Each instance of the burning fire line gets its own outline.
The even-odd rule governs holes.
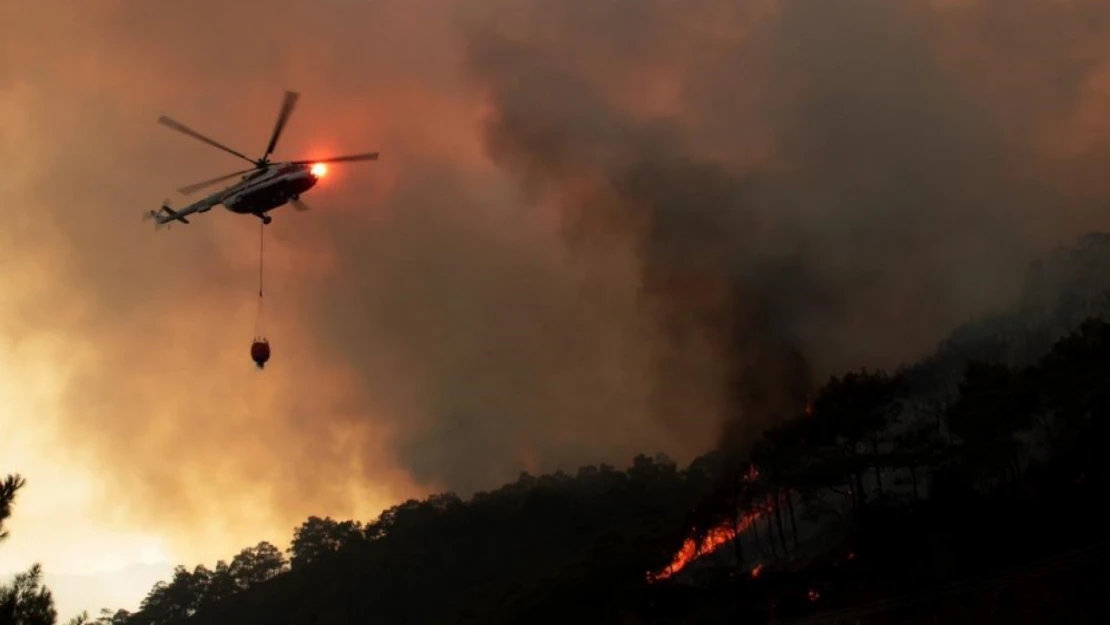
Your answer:
[[[677,574],[696,559],[713,552],[723,545],[736,538],[749,528],[767,512],[773,509],[774,505],[768,496],[765,509],[750,511],[734,528],[730,522],[726,522],[710,530],[701,541],[693,537],[687,538],[668,566],[658,572],[646,574],[648,582],[653,583],[667,579]],[[752,464],[743,480],[749,483],[755,482],[759,476],[759,469]],[[807,397],[803,411],[806,417],[812,416],[814,408],[812,400]],[[761,564],[754,567],[751,572],[752,577],[757,577],[763,568]]]
[[[734,539],[753,525],[764,513],[760,510],[754,510],[745,515],[734,528],[730,522],[723,523],[709,531],[700,541],[693,537],[688,537],[673,558],[671,563],[659,572],[647,574],[647,579],[650,584],[667,579],[680,572],[693,561],[716,550],[723,545]],[[751,483],[759,477],[759,469],[753,465],[749,470],[743,481]],[[753,577],[758,575],[763,565],[758,565],[752,572]],[[771,503],[768,498],[768,509]]]
[[[731,522],[727,522],[709,530],[703,539],[699,541],[693,537],[687,538],[668,566],[657,572],[648,574],[647,579],[650,584],[667,579],[677,574],[696,559],[713,552],[723,545],[736,538],[750,527],[762,516],[762,512],[757,511],[746,515],[734,528]],[[757,566],[752,570],[753,577],[757,575],[762,566]]]

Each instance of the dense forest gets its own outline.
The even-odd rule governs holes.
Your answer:
[[[928,359],[893,372],[858,370],[829,379],[813,395],[799,399],[797,412],[739,451],[714,450],[681,469],[664,456],[639,456],[624,470],[604,465],[541,476],[523,474],[513,484],[463,500],[450,492],[400,504],[367,523],[312,517],[296,529],[287,553],[264,541],[213,567],[177,567],[172,579],[153,587],[137,612],[107,611],[84,621],[115,625],[164,625],[170,623],[607,623],[826,622],[862,623],[1011,622],[1107,622],[1110,612],[1104,561],[1110,554],[1099,506],[1106,494],[1110,461],[1103,449],[1110,431],[1110,274],[1110,235],[1092,235],[1032,268],[1023,300],[1011,313],[962,327]],[[33,570],[0,592],[0,623],[51,623],[55,616]],[[11,477],[0,492],[0,521],[8,514],[19,479]]]

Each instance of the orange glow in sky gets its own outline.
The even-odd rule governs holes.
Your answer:
[[[1017,292],[1028,260],[1079,234],[1106,227],[1110,3],[1104,1],[968,0],[927,3],[696,0],[692,2],[413,1],[197,0],[187,3],[37,1],[0,3],[0,22],[16,25],[0,38],[0,470],[27,477],[0,549],[0,575],[40,562],[51,579],[63,621],[81,608],[135,608],[152,583],[151,572],[96,586],[86,576],[147,564],[212,564],[264,539],[284,547],[308,515],[367,520],[408,497],[495,488],[520,474],[604,463],[625,467],[637,453],[664,451],[682,465],[717,443],[724,393],[702,392],[725,367],[700,334],[663,376],[671,339],[688,329],[663,329],[643,293],[649,251],[713,258],[718,246],[744,272],[798,265],[799,283],[821,282],[821,299],[852,288],[850,304],[793,308],[816,374],[910,362],[963,322],[995,310]],[[279,207],[265,231],[265,298],[259,306],[259,222],[218,208],[158,233],[139,217],[168,197],[185,206],[173,189],[245,167],[241,160],[155,123],[164,113],[252,158],[263,154],[286,88],[302,95],[273,155],[275,162],[381,150],[381,161],[311,167],[330,181],[306,192],[310,213]],[[674,205],[673,198],[736,192],[719,203],[728,219]],[[689,231],[731,244],[652,247],[656,238]],[[255,370],[247,351],[255,335],[266,335],[274,353],[264,372]],[[666,226],[641,237],[651,223],[623,210],[651,211]],[[660,388],[680,395],[673,411],[659,409]],[[681,172],[695,172],[693,185],[668,187]],[[675,567],[699,553],[685,544]],[[1089,6],[1081,21],[1063,6]]]

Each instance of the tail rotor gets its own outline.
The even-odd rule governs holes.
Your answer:
[[[143,213],[142,218],[143,222],[153,220],[156,231],[165,228],[169,228],[171,220],[164,220],[161,218],[163,213],[171,216],[175,214],[169,207],[171,201],[167,198],[163,203],[159,210],[149,210]]]

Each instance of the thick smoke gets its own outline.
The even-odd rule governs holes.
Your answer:
[[[177,7],[94,3],[52,12],[43,1],[5,17],[22,25],[0,44],[3,74],[7,200],[0,214],[14,228],[0,235],[3,338],[35,347],[58,377],[48,396],[65,462],[110,488],[90,516],[177,530],[189,552],[209,559],[266,535],[279,541],[307,514],[366,515],[399,498],[445,487],[465,492],[498,485],[522,470],[538,472],[603,461],[621,465],[637,452],[663,450],[684,462],[714,444],[726,419],[745,436],[795,409],[799,394],[846,368],[892,366],[925,353],[954,325],[1008,303],[1028,262],[1050,246],[1102,225],[1110,128],[1105,122],[1110,7],[1104,2],[803,0],[532,0],[317,2],[224,3],[207,0]],[[177,186],[236,168],[236,161],[153,124],[165,112],[250,154],[262,148],[284,87],[304,94],[276,157],[380,148],[384,160],[371,166],[336,167],[320,189],[305,197],[313,213],[280,213],[269,231],[266,327],[275,355],[264,376],[252,371],[245,352],[253,327],[258,224],[214,211],[188,226],[155,235],[139,227],[138,216]]]
[[[865,365],[891,366],[922,353],[953,324],[1001,305],[1012,296],[1022,267],[1042,242],[1026,223],[1070,207],[1033,179],[1035,136],[1016,134],[956,67],[944,61],[940,35],[1003,9],[998,3],[973,3],[960,9],[860,0],[818,3],[787,0],[775,3],[674,2],[596,3],[491,2],[483,16],[509,14],[506,27],[480,22],[469,33],[471,68],[489,92],[494,111],[484,133],[491,158],[531,187],[556,198],[574,244],[627,237],[636,243],[645,297],[668,344],[657,387],[667,396],[653,407],[679,431],[693,412],[746,421],[737,431],[751,433],[796,409],[819,376]],[[1091,67],[1078,62],[1061,76],[1052,96],[1073,102]],[[672,85],[678,102],[666,113],[650,113],[652,78]],[[1106,11],[1082,2],[1075,15],[1105,20]],[[742,142],[762,143],[767,153],[755,161]],[[1033,52],[1005,46],[1005,61],[1028,57]],[[1047,44],[1067,42],[1043,36],[1037,55]],[[1034,13],[1031,3],[1017,3],[1019,12]],[[1015,112],[1031,113],[1031,96]],[[1061,25],[1059,4],[1051,24]]]

